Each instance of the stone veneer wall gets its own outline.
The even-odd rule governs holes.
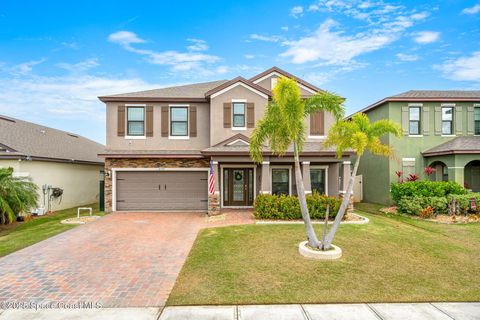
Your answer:
[[[112,178],[111,169],[114,168],[209,168],[209,159],[197,159],[179,158],[177,159],[167,158],[105,158],[105,172],[108,172],[108,176],[105,177],[105,212],[112,212]],[[209,213],[210,211],[210,203],[209,205]]]

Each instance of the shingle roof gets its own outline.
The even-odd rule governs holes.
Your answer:
[[[399,94],[387,97],[372,104],[354,113],[364,113],[369,111],[388,102],[401,101],[421,102],[425,101],[452,102],[458,102],[462,101],[473,102],[480,102],[480,90],[411,90]],[[347,120],[349,118],[354,114],[347,116]]]
[[[3,116],[0,115],[0,144],[7,148],[0,148],[0,158],[20,158],[29,157],[33,158],[57,161],[72,162],[95,163],[102,164],[103,160],[98,157],[98,153],[103,152],[104,146],[86,138],[74,134],[21,120]]]
[[[480,90],[468,90],[470,91],[464,90],[411,90],[389,97],[390,98],[455,98],[464,99],[475,98],[480,99]]]
[[[106,150],[99,155],[102,157],[119,157],[126,158],[130,157],[134,158],[143,157],[156,157],[154,156],[163,157],[202,157],[200,151],[194,150]]]
[[[448,141],[444,143],[427,150],[422,153],[425,156],[431,156],[451,154],[480,154],[480,136],[461,136]]]
[[[205,93],[229,81],[227,80],[220,80],[208,82],[185,85],[164,88],[149,90],[135,92],[103,96],[98,98],[103,101],[117,100],[120,98],[186,98],[205,99]]]
[[[221,145],[219,146],[215,146],[202,150],[203,154],[240,154],[249,154],[249,145]],[[302,154],[321,155],[335,155],[335,148],[333,147],[325,148],[322,142],[305,142]],[[263,147],[263,152],[270,155],[271,151],[268,147]],[[293,147],[291,146],[287,149],[287,154],[293,153]],[[344,153],[347,154],[352,154],[351,150]]]

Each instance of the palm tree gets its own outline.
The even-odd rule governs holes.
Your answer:
[[[295,80],[286,78],[280,78],[273,90],[273,99],[268,103],[264,117],[257,122],[250,140],[250,154],[252,159],[257,163],[261,163],[263,158],[263,147],[267,142],[273,154],[280,156],[284,155],[289,147],[293,146],[297,192],[303,220],[304,220],[309,245],[315,248],[319,248],[320,244],[313,228],[308,210],[300,164],[299,156],[303,149],[304,142],[306,138],[305,122],[305,118],[314,112],[321,111],[326,111],[332,113],[337,120],[342,118],[344,113],[344,109],[343,105],[344,99],[336,95],[325,92],[316,94],[307,99],[302,99],[300,90]]]
[[[365,151],[368,151],[374,155],[389,157],[393,156],[393,151],[390,146],[382,143],[380,138],[385,135],[392,134],[399,137],[403,134],[400,125],[388,119],[384,119],[371,123],[366,115],[362,113],[357,113],[349,120],[341,120],[336,122],[329,131],[327,138],[325,142],[325,146],[336,146],[337,157],[341,157],[344,151],[349,150],[353,150],[356,154],[356,158],[345,195],[334,222],[330,230],[326,236],[321,248],[323,250],[328,250],[331,246],[332,242],[349,203],[353,190],[355,179],[361,158]]]
[[[37,190],[37,186],[28,179],[13,177],[13,168],[0,168],[0,224],[8,224],[14,221],[17,214],[24,212],[36,206],[38,198]]]

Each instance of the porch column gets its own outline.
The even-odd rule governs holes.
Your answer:
[[[310,171],[310,161],[303,161],[302,164],[302,175],[304,184],[305,194],[311,194],[312,192],[311,186]]]
[[[345,193],[347,189],[349,180],[351,173],[351,161],[344,161],[343,164],[343,174],[342,185],[339,187],[341,188],[340,193]]]
[[[271,194],[271,182],[270,169],[270,165],[269,158],[268,160],[264,160],[262,163],[261,176],[261,183],[260,194]]]
[[[454,181],[461,185],[462,186],[464,186],[464,167],[458,166],[457,165],[454,167],[448,167],[448,180],[450,181]]]
[[[213,194],[212,195],[209,191],[208,194],[208,215],[211,216],[220,214],[220,183],[219,178],[220,180],[218,161],[213,161],[213,166],[214,178],[215,182],[214,184],[215,190]],[[210,179],[210,175],[208,175],[208,179]],[[208,182],[207,184],[207,189],[208,187]]]

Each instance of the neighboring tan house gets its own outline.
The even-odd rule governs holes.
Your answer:
[[[359,175],[363,175],[363,201],[386,204],[391,203],[389,191],[390,184],[399,181],[395,171],[402,171],[404,180],[411,174],[417,174],[423,179],[428,179],[440,181],[455,181],[474,191],[480,191],[480,91],[455,91],[413,90],[386,98],[371,105],[364,109],[359,111],[367,114],[370,120],[390,119],[402,125],[403,137],[399,139],[390,135],[383,140],[394,148],[396,156],[393,160],[367,154],[363,157],[359,169]],[[431,167],[436,170],[429,178],[424,173],[425,167]]]
[[[263,164],[254,164],[249,155],[249,138],[257,121],[263,117],[266,106],[272,95],[271,90],[280,76],[296,79],[305,98],[322,90],[286,72],[274,67],[247,80],[241,77],[233,79],[99,97],[106,104],[107,124],[107,151],[100,155],[105,158],[106,171],[105,192],[106,210],[121,211],[149,210],[153,211],[176,210],[197,210],[215,212],[220,208],[247,208],[252,206],[255,198],[259,193],[296,194],[292,151],[281,157],[273,156],[265,147]],[[325,135],[334,120],[331,114],[320,112],[305,120],[308,136],[301,158],[306,192],[316,191],[336,197],[343,188],[340,178],[344,170],[349,173],[350,167],[347,154],[343,159],[336,158],[334,150],[322,148]],[[215,180],[215,191],[212,195],[207,191],[210,161],[213,165]]]
[[[104,146],[81,136],[28,122],[0,115],[0,167],[13,167],[15,177],[30,177],[39,189],[39,199],[38,208],[44,208],[44,212],[50,210],[59,210],[92,203],[99,201],[99,187],[100,173],[104,167],[103,159],[98,158],[97,154],[103,152]],[[61,196],[54,197],[59,194],[59,190],[53,188],[60,188],[63,192]]]

